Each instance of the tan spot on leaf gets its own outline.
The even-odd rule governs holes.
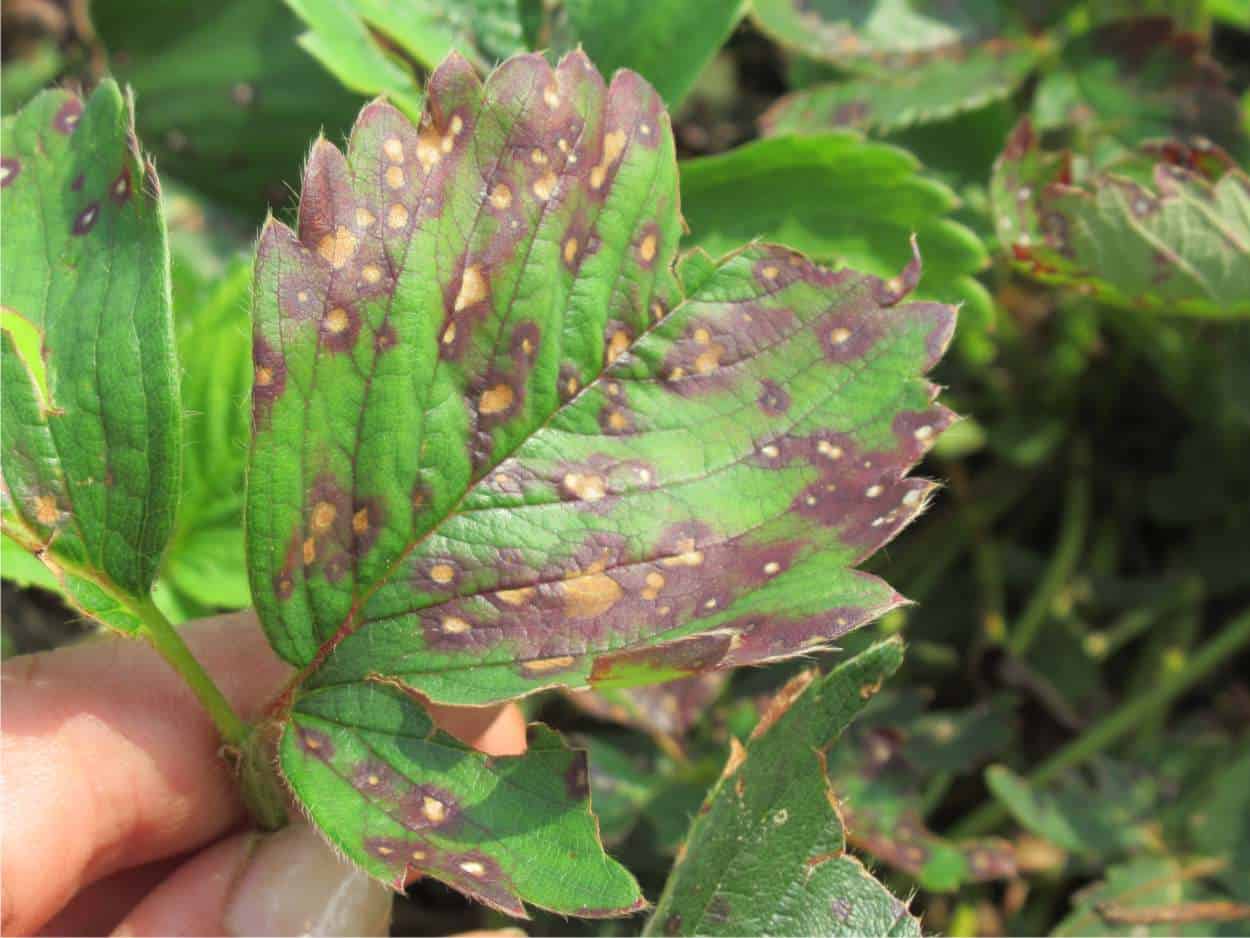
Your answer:
[[[479,413],[489,415],[507,411],[513,404],[515,397],[512,386],[501,383],[489,389],[482,393],[479,404]]]
[[[701,353],[696,358],[694,364],[695,371],[701,374],[706,374],[715,370],[720,364],[721,357],[724,353],[724,347],[719,344],[714,344],[707,350]]]
[[[446,807],[443,802],[433,797],[427,795],[423,797],[422,806],[422,812],[428,820],[435,824],[440,824],[446,819]]]
[[[454,616],[447,616],[442,619],[441,624],[442,631],[452,634],[463,634],[471,629],[471,624],[462,618]]]
[[[541,148],[534,148],[531,152],[530,157],[533,164],[541,166],[548,164],[548,156]]]
[[[597,501],[606,495],[603,477],[592,474],[569,473],[564,476],[563,482],[565,487],[579,498],[588,501]]]
[[[350,319],[346,310],[341,307],[335,307],[326,314],[324,322],[327,330],[333,334],[341,334],[349,327]]]
[[[620,329],[613,334],[609,342],[607,352],[609,360],[613,360],[617,358],[629,348],[631,338],[628,331],[624,329]]]
[[[404,159],[404,152],[402,143],[397,137],[391,137],[384,142],[383,149],[387,158],[396,163],[402,163]]]
[[[678,544],[679,553],[665,558],[660,562],[667,567],[693,567],[701,565],[704,559],[703,552],[695,549],[695,543],[693,539],[685,539]]]
[[[335,520],[337,513],[335,506],[330,502],[322,501],[317,503],[313,510],[311,518],[311,528],[314,533],[322,533],[328,530]]]
[[[375,284],[380,281],[382,274],[381,270],[377,265],[371,264],[367,264],[362,268],[361,273],[362,279],[369,284]]]
[[[571,264],[577,255],[578,247],[578,239],[571,237],[565,241],[563,249],[563,255],[565,262]]]
[[[838,345],[845,343],[851,337],[851,331],[844,327],[838,327],[831,331],[830,336],[831,344]]]
[[[498,591],[495,595],[504,603],[511,606],[520,606],[527,602],[533,595],[535,591],[533,587],[522,587],[522,588],[502,590]]]
[[[355,214],[355,219],[358,226],[363,229],[368,229],[376,220],[375,216],[367,209],[363,207],[357,207]]]
[[[560,100],[557,87],[553,84],[548,84],[545,88],[543,94],[544,100],[550,110],[559,107]]]
[[[52,526],[59,520],[59,514],[54,497],[47,495],[40,495],[35,497],[35,515],[38,522],[45,526]]]
[[[454,569],[451,565],[443,563],[434,565],[430,571],[430,577],[435,583],[444,584],[451,582],[454,578],[455,573]]]
[[[496,208],[502,210],[509,208],[512,202],[512,191],[505,183],[497,183],[491,191],[490,198],[491,204]]]
[[[407,209],[402,203],[393,203],[389,208],[387,214],[387,223],[390,228],[395,229],[399,229],[404,227],[408,224],[409,214]]]
[[[539,673],[570,667],[575,661],[574,657],[566,655],[542,659],[536,659],[528,661],[522,663],[522,667],[526,672]]]
[[[705,345],[709,344],[711,336],[708,329],[701,327],[696,329],[693,335],[694,341],[700,345]]]
[[[625,133],[619,129],[605,134],[603,155],[599,164],[592,168],[590,178],[591,188],[598,189],[602,187],[606,174],[607,169],[618,160],[623,151],[627,139]]]
[[[485,873],[485,868],[483,864],[477,861],[465,861],[460,864],[460,868],[465,872],[475,877],[482,877]]]
[[[310,537],[303,542],[302,549],[302,553],[303,561],[306,566],[312,564],[316,559],[316,543],[314,538]]]
[[[643,261],[647,263],[651,262],[655,257],[657,249],[657,240],[654,234],[647,234],[643,239],[638,250]]]
[[[368,508],[361,508],[353,515],[352,522],[352,528],[355,534],[360,535],[368,531],[370,523]]]
[[[614,410],[609,414],[607,422],[609,428],[615,431],[623,431],[628,428],[629,423],[627,418],[624,413],[619,410]]]
[[[613,578],[601,573],[578,576],[564,581],[559,584],[563,594],[565,611],[567,615],[573,618],[595,618],[607,612],[622,597],[622,588]]]
[[[645,582],[645,587],[642,592],[642,597],[647,600],[654,600],[658,596],[666,581],[663,575],[656,571],[652,571],[646,575]]]
[[[385,179],[388,186],[393,189],[400,189],[405,183],[405,175],[402,168],[397,165],[392,165],[385,171]]]
[[[818,452],[823,455],[832,460],[840,459],[843,454],[843,450],[839,447],[825,440],[820,440],[817,445]]]
[[[454,303],[454,309],[458,312],[484,299],[487,295],[487,285],[480,268],[476,265],[471,265],[466,268],[462,276],[460,288]]]
[[[256,369],[255,376],[255,382],[257,386],[263,387],[267,387],[271,385],[273,381],[273,374],[270,368],[265,366],[261,366]]]
[[[341,269],[355,253],[358,242],[356,237],[346,226],[338,226],[335,231],[322,237],[317,248],[319,254],[336,269]]]
[[[764,277],[769,280],[775,280],[780,273],[779,268],[773,265],[768,265],[763,268],[762,272]]]
[[[535,196],[540,200],[545,201],[550,198],[556,187],[557,179],[555,174],[549,170],[533,183],[532,189]]]

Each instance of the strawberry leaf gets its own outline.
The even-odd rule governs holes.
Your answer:
[[[803,133],[842,128],[864,129],[877,134],[889,134],[917,125],[938,122],[984,106],[1011,94],[1031,71],[1038,55],[1033,46],[995,41],[934,56],[909,69],[884,70],[882,74],[833,83],[818,84],[781,97],[760,119],[766,134]]]
[[[300,696],[280,745],[281,767],[299,801],[330,839],[368,872],[402,890],[410,867],[435,877],[480,902],[513,916],[525,916],[522,899],[544,909],[582,916],[628,915],[646,906],[630,873],[603,854],[589,801],[586,753],[566,748],[556,733],[538,724],[531,728],[528,751],[520,757],[488,757],[437,731],[421,704],[396,687],[371,682],[329,687]]]
[[[1030,122],[1026,119],[1017,126],[995,168],[991,191],[1001,239],[1020,268],[1046,283],[1070,284],[1105,301],[1130,308],[1211,317],[1250,316],[1250,180],[1225,152],[1201,139],[1190,145],[1174,141],[1145,145],[1136,153],[1085,179],[1069,154],[1042,153]]]
[[[827,773],[828,758],[839,736],[902,660],[901,643],[895,640],[876,645],[821,677],[812,671],[800,674],[780,691],[744,749],[738,743],[722,774],[693,821],[686,842],[644,935],[770,935],[920,934],[919,921],[848,853],[838,802]]]
[[[481,705],[552,687],[624,687],[813,652],[902,601],[888,585],[853,568],[921,511],[933,484],[904,474],[953,418],[921,375],[939,357],[953,330],[953,310],[937,303],[899,303],[921,276],[918,256],[893,280],[822,269],[791,250],[755,244],[717,263],[697,252],[673,272],[680,227],[673,139],[659,96],[634,73],[620,71],[607,86],[582,53],[570,54],[555,70],[537,54],[512,58],[482,82],[466,59],[452,55],[431,77],[419,127],[382,101],[363,110],[344,154],[320,139],[308,160],[296,232],[270,219],[258,243],[254,290],[253,440],[246,518],[252,596],[274,648],[300,671],[273,711],[285,725],[281,764],[293,790],[332,840],[364,867],[397,884],[410,864],[516,915],[524,901],[571,914],[623,914],[639,907],[636,886],[605,858],[589,824],[580,798],[546,792],[550,822],[569,840],[549,849],[577,854],[550,880],[527,868],[511,818],[540,810],[482,787],[498,762],[464,753],[457,762],[481,767],[457,776],[407,730],[424,719],[414,697]],[[427,785],[446,793],[432,820],[396,815],[396,803]],[[572,756],[542,735],[512,771]],[[486,800],[473,825],[452,827],[450,808]],[[363,738],[387,771],[362,770]],[[377,775],[394,795],[366,809]]]
[[[137,150],[130,103],[113,82],[105,80],[86,103],[64,90],[43,93],[3,125],[1,182],[6,220],[0,238],[3,328],[3,485],[0,489],[4,532],[38,554],[58,575],[71,602],[86,613],[127,632],[140,627],[131,609],[146,603],[173,523],[179,480],[180,415],[170,308],[169,259],[155,171]]]

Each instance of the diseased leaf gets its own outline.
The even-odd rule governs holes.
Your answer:
[[[486,704],[550,687],[624,687],[812,652],[902,601],[889,586],[852,568],[921,511],[933,484],[904,474],[953,418],[921,375],[937,359],[953,331],[953,310],[937,303],[899,304],[921,275],[918,256],[889,282],[851,271],[827,272],[791,250],[756,244],[718,263],[697,252],[673,275],[679,223],[673,141],[660,99],[634,72],[618,72],[608,87],[582,53],[572,53],[555,70],[539,55],[512,58],[482,83],[469,63],[454,55],[431,76],[419,129],[382,101],[364,109],[344,154],[320,139],[308,160],[297,233],[270,219],[259,238],[254,287],[253,439],[246,519],[251,592],[272,645],[300,671],[272,712],[287,724],[282,767],[304,806],[345,853],[392,883],[411,865],[515,914],[522,900],[571,914],[622,914],[640,903],[581,822],[565,830],[585,875],[543,875],[521,868],[519,842],[502,819],[453,833],[483,874],[445,863],[449,842],[429,861],[374,849],[378,837],[402,838],[398,819],[346,807],[364,782],[327,755],[359,761],[359,724],[403,705],[405,715],[371,724],[370,744],[410,785],[443,784],[429,750],[407,746],[399,729],[418,718],[412,693],[455,704]],[[545,739],[514,765],[519,773],[549,757]],[[479,798],[476,789],[453,787],[456,803]],[[567,815],[566,798],[543,793]],[[320,737],[301,737],[315,717]]]
[[[744,750],[738,744],[691,826],[689,835],[644,935],[785,935],[920,934],[919,922],[846,851],[839,803],[826,773],[829,756],[840,734],[902,660],[901,644],[896,640],[875,645],[823,677],[805,671],[782,689]]]
[[[1210,57],[1205,40],[1195,33],[1184,32],[1168,16],[1150,16],[1107,23],[1071,41],[1064,49],[1059,67],[1049,71],[1039,84],[1033,107],[1034,124],[1042,131],[1075,126],[1112,139],[1119,148],[1131,148],[1153,138],[1201,135],[1227,148],[1241,147],[1245,141],[1238,117],[1238,101],[1221,66]]]
[[[603,73],[610,74],[618,68],[628,68],[641,74],[660,94],[670,109],[675,109],[690,90],[701,71],[722,46],[745,11],[745,0],[708,0],[698,3],[689,3],[682,0],[657,0],[642,4],[629,0],[566,0],[565,6],[573,41],[581,45]]]
[[[540,725],[531,727],[528,751],[519,757],[490,757],[468,748],[435,728],[421,703],[397,687],[371,682],[326,687],[299,696],[280,744],[281,767],[297,798],[328,838],[370,874],[402,890],[410,868],[431,875],[473,898],[510,915],[525,916],[522,899],[541,908],[581,916],[623,915],[646,906],[630,873],[603,854],[589,802],[586,753],[567,749],[555,733]]]
[[[889,283],[850,271],[829,273],[788,250],[756,245],[701,271],[695,292],[681,301],[670,268],[679,232],[672,141],[659,99],[635,74],[621,71],[607,89],[585,57],[574,53],[555,72],[538,56],[514,58],[482,85],[466,62],[454,57],[432,77],[422,130],[381,102],[364,110],[345,156],[321,140],[310,156],[297,234],[272,221],[260,237],[255,284],[255,428],[247,517],[252,588],[270,640],[312,688],[385,675],[443,702],[477,705],[553,686],[630,685],[809,652],[899,603],[893,589],[850,568],[898,532],[923,506],[932,483],[902,476],[952,418],[919,375],[937,359],[953,328],[952,310],[934,303],[895,305],[920,276],[918,260]]]
[[[72,604],[118,629],[133,630],[139,622],[118,606],[145,604],[172,526],[179,479],[180,416],[170,311],[169,262],[155,171],[138,152],[128,103],[114,82],[105,81],[86,103],[65,91],[43,92],[16,116],[4,119],[0,179],[6,215],[0,240],[0,301],[3,317],[3,485],[1,489],[4,532],[40,556],[60,576]]]
[[[119,80],[133,87],[140,101],[138,132],[155,153],[163,172],[195,185],[198,190],[227,204],[254,220],[267,204],[284,205],[297,178],[308,141],[322,129],[333,136],[344,132],[364,101],[342,89],[295,41],[300,23],[281,3],[238,0],[204,3],[191,0],[91,0],[91,19],[109,54],[111,70]]]
[[[589,759],[589,777],[594,808],[604,843],[610,846],[623,841],[640,819],[643,811],[661,786],[662,780],[647,761],[624,747],[623,741],[604,734],[580,737],[576,741],[579,746],[586,749]]]
[[[1001,239],[1020,268],[1043,282],[1071,285],[1106,302],[1131,308],[1210,317],[1236,317],[1250,314],[1250,180],[1226,153],[1208,143],[1163,142],[1143,146],[1137,155],[1084,179],[1069,154],[1042,153],[1031,124],[1026,118],[1017,126],[995,168],[991,191]]]
[[[917,125],[943,121],[967,111],[975,110],[1011,94],[1031,71],[1038,55],[1033,46],[1004,42],[991,42],[969,48],[961,46],[948,53],[932,56],[912,68],[883,70],[882,74],[845,81],[818,84],[781,97],[760,119],[765,134],[808,133],[844,128],[860,129],[878,134],[889,134]]]
[[[918,294],[947,302],[968,301],[975,319],[989,318],[991,300],[972,274],[989,262],[982,243],[969,229],[947,217],[958,201],[946,186],[920,174],[917,159],[901,148],[865,140],[846,130],[799,137],[784,136],[751,143],[721,155],[681,162],[682,209],[690,230],[687,242],[716,256],[756,237],[790,245],[820,261],[888,277],[906,262],[907,238],[914,233],[926,259]]]
[[[1008,33],[1018,15],[1010,5],[986,0],[951,3],[935,3],[930,0],[873,0],[867,3],[844,0],[755,0],[753,12],[761,28],[780,42],[814,58],[844,65],[861,58],[932,52]]]
[[[636,728],[651,735],[666,751],[679,754],[682,750],[682,739],[704,714],[707,708],[720,694],[728,676],[726,672],[709,672],[669,682],[641,687],[607,689],[598,691],[587,690],[570,693],[569,698],[577,707],[594,716]]]

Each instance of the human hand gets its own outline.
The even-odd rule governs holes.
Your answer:
[[[0,787],[3,933],[166,935],[233,934],[386,934],[391,904],[390,892],[344,863],[302,822],[267,836],[249,830],[235,780],[219,752],[220,742],[211,722],[181,679],[144,643],[110,636],[49,652],[10,660],[3,668],[3,711],[0,717]],[[181,634],[243,718],[255,718],[288,677],[290,668],[274,656],[251,612],[188,623]],[[486,708],[429,708],[437,724],[468,744],[494,755],[517,754],[525,749],[525,722],[517,706],[511,705]]]

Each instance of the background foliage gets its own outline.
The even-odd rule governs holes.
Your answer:
[[[318,131],[340,143],[366,99],[382,92],[411,117],[419,114],[427,72],[453,47],[481,70],[517,50],[585,48],[603,71],[630,66],[654,84],[675,116],[686,246],[717,253],[757,236],[887,277],[899,271],[915,232],[926,260],[921,295],[964,304],[953,351],[935,374],[962,420],[943,437],[922,469],[947,484],[931,511],[869,566],[916,603],[849,637],[792,703],[822,717],[823,779],[840,804],[839,817],[750,826],[732,808],[734,774],[789,758],[784,718],[750,739],[770,701],[803,667],[785,664],[646,690],[531,698],[526,706],[588,750],[591,792],[605,842],[657,900],[677,856],[683,856],[651,930],[899,930],[954,934],[1244,933],[1250,853],[1250,657],[1250,190],[1246,181],[1250,8],[1246,3],[852,4],[787,0],[634,3],[516,0],[289,0],[287,4],[27,0],[4,5],[3,111],[8,116],[45,85],[92,86],[107,72],[134,88],[138,135],[161,169],[172,262],[174,327],[182,364],[181,506],[156,578],[156,604],[176,620],[248,603],[241,519],[250,376],[249,251],[267,207],[291,221],[302,164]],[[683,887],[726,846],[716,838],[735,819],[766,857],[782,831],[819,828],[841,860],[825,864],[798,906],[830,913],[824,919],[749,921],[710,901],[692,926]],[[5,653],[48,646],[82,627],[49,592],[46,571],[6,539],[3,552]],[[496,915],[426,880],[398,906],[397,933],[437,933],[497,923]],[[888,920],[853,920],[838,899],[879,888],[865,868],[911,905]],[[836,689],[851,670],[897,671],[881,692],[838,710]],[[643,919],[590,924],[540,916],[536,933],[637,934]],[[777,792],[768,819],[794,802],[816,812],[811,792]],[[695,821],[704,802],[721,824]]]

